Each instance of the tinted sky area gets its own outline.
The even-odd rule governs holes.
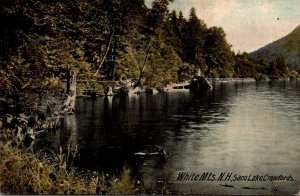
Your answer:
[[[300,24],[300,0],[174,0],[174,2],[169,6],[170,10],[182,10],[184,16],[188,18],[190,9],[193,6],[196,10],[197,14],[200,19],[204,20],[208,27],[215,26],[222,26],[226,33],[229,43],[232,44],[234,51],[247,52],[251,52],[288,34],[296,27]],[[147,6],[151,6],[152,0],[145,0]]]

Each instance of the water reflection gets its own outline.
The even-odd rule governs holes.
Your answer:
[[[121,168],[125,162],[129,164],[142,179],[148,187],[157,187],[157,181],[163,180],[174,183],[174,189],[186,193],[247,194],[273,194],[271,182],[246,184],[242,182],[235,183],[236,187],[250,186],[259,187],[263,186],[265,190],[248,191],[241,189],[230,190],[220,186],[220,182],[181,184],[176,183],[177,171],[200,172],[238,172],[242,174],[279,174],[294,175],[295,182],[281,182],[276,184],[283,194],[297,192],[300,176],[300,145],[300,134],[299,130],[300,118],[300,85],[296,82],[263,82],[255,83],[226,83],[216,84],[212,90],[198,94],[190,94],[189,92],[161,93],[149,96],[144,95],[127,97],[121,99],[116,97],[100,98],[95,100],[79,99],[76,106],[77,110],[75,115],[66,118],[63,131],[59,132],[60,144],[70,136],[78,147],[80,156],[76,162],[78,167],[94,170],[114,171]],[[133,154],[144,146],[151,144],[163,146],[173,155],[167,159],[134,159]]]

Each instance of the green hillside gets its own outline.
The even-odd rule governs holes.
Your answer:
[[[294,29],[291,33],[284,37],[250,54],[254,59],[259,60],[265,59],[266,60],[270,62],[271,61],[279,57],[283,57],[286,61],[290,68],[293,68],[300,67],[300,25]]]

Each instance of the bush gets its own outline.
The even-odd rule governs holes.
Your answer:
[[[67,169],[67,162],[65,156],[61,153],[55,157],[55,161],[51,160],[45,156],[41,161],[36,154],[27,153],[8,144],[0,143],[0,158],[1,156],[0,165],[0,189],[2,193],[9,194],[100,194],[107,193],[130,194],[137,193],[138,190],[134,189],[134,186],[130,170],[126,168],[124,168],[119,180],[106,180],[102,177],[96,176],[89,179],[85,179],[75,175],[74,168]]]
[[[131,174],[131,170],[125,167],[124,166],[122,176],[121,174],[120,179],[116,179],[112,184],[112,194],[132,194],[136,191],[134,191],[133,180]]]

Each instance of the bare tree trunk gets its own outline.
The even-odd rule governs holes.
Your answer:
[[[65,94],[69,94],[70,88],[70,78],[71,80],[70,72],[70,68],[68,68],[67,75],[67,85],[66,89]]]
[[[76,75],[77,75],[75,71],[71,69],[69,69],[70,78],[68,80],[69,84],[66,85],[69,86],[69,92],[67,94],[67,98],[64,103],[63,108],[63,112],[66,113],[73,113],[75,110],[76,92],[77,84],[76,79]]]
[[[114,33],[112,33],[108,44],[107,49],[100,64],[97,69],[94,75],[95,77],[97,75],[99,71],[106,59],[109,51],[111,47],[111,44],[113,40]]]
[[[134,86],[134,88],[138,87],[140,85],[141,81],[142,77],[143,78],[146,67],[147,64],[146,64],[148,60],[148,57],[150,53],[151,49],[151,45],[153,37],[151,37],[148,47],[146,54],[146,56],[143,63],[142,69],[140,69],[140,73],[139,78],[137,82]]]

